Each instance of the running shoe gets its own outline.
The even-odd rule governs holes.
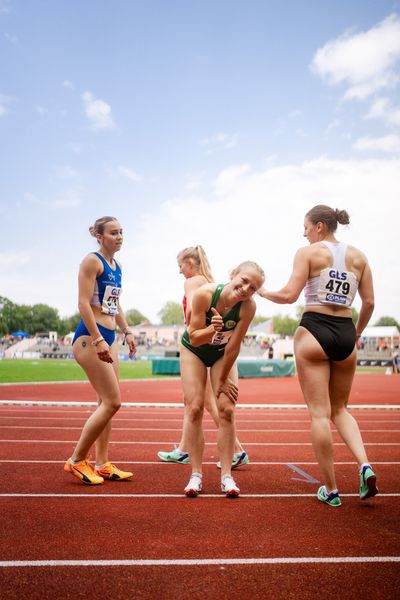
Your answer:
[[[66,462],[64,466],[64,471],[71,473],[85,484],[90,485],[96,485],[104,483],[104,478],[96,474],[92,469],[89,464],[88,459],[83,460],[76,464],[72,464],[70,457]]]
[[[321,486],[318,490],[317,496],[318,500],[319,500],[331,506],[336,507],[341,506],[341,501],[338,492],[334,492],[328,493],[325,486]]]
[[[184,489],[186,496],[191,497],[197,497],[198,495],[202,490],[202,474],[200,473],[192,473],[191,477],[188,484]]]
[[[242,465],[247,465],[250,461],[250,460],[246,451],[242,451],[244,452],[234,453],[232,461],[231,468],[234,469]],[[217,463],[217,468],[221,469],[221,463],[219,460]]]
[[[158,456],[161,461],[185,464],[189,464],[189,454],[175,449],[170,452],[158,452]]]
[[[121,470],[111,463],[108,462],[103,465],[101,469],[95,469],[95,473],[99,476],[106,480],[122,481],[131,478],[134,474],[131,472],[126,472]]]
[[[221,484],[221,491],[229,498],[235,498],[239,496],[240,490],[236,484],[234,480],[231,475],[226,474],[222,477]]]
[[[363,500],[374,496],[378,494],[378,489],[376,485],[376,476],[372,469],[370,465],[364,465],[360,473],[360,498]]]

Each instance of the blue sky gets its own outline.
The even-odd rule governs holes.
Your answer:
[[[317,202],[349,210],[351,226],[338,232],[338,238],[360,247],[369,258],[375,277],[377,303],[373,321],[386,314],[400,319],[398,260],[400,165],[400,101],[399,97],[400,1],[244,0],[43,1],[0,0],[0,142],[2,173],[0,180],[0,262],[3,274],[0,293],[19,303],[48,303],[65,316],[76,312],[78,262],[96,247],[87,229],[99,215],[115,214],[123,225],[126,240],[119,256],[124,268],[123,308],[137,308],[153,321],[166,300],[181,301],[183,283],[176,266],[176,253],[187,245],[204,245],[218,280],[227,280],[229,270],[245,259],[257,260],[267,273],[267,286],[274,290],[287,282],[295,250],[306,243],[302,237],[303,214]],[[258,299],[258,314],[295,314],[295,307],[276,306]]]

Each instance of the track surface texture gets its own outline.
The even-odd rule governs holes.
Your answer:
[[[398,598],[398,577],[400,566],[400,452],[400,376],[356,375],[349,405],[360,426],[369,458],[378,476],[379,496],[365,501],[359,500],[357,466],[335,430],[334,435],[337,479],[342,501],[341,508],[331,508],[315,499],[321,478],[310,441],[310,419],[304,406],[297,378],[241,380],[237,422],[238,435],[252,462],[233,473],[242,493],[238,499],[226,499],[220,492],[216,428],[205,413],[204,491],[198,498],[186,498],[182,492],[190,476],[190,465],[159,463],[156,452],[170,449],[179,442],[183,415],[180,381],[176,379],[122,382],[123,406],[114,418],[110,453],[112,461],[135,474],[131,482],[106,482],[100,486],[85,486],[62,470],[96,399],[89,384],[0,385],[0,509],[2,513],[0,544],[0,587],[2,600],[84,599],[236,600],[314,599],[332,596],[346,600],[363,598],[389,600]]]

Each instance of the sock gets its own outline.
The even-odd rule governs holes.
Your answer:
[[[100,470],[108,463],[103,463],[105,464],[97,465],[96,463],[95,468],[96,470]]]
[[[370,467],[370,464],[368,463],[363,463],[360,468],[360,473],[362,473],[364,467]]]

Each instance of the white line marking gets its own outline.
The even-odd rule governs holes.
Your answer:
[[[69,426],[49,426],[14,425],[0,425],[0,430],[5,429],[38,430],[76,430],[80,431],[83,427]],[[310,434],[310,429],[241,429],[236,428],[237,433],[306,433]],[[117,431],[169,432],[181,432],[182,428],[175,428],[165,427],[161,428],[151,427],[113,427],[112,430]],[[400,433],[400,429],[360,429],[364,433]],[[216,433],[218,428],[214,427],[213,429],[203,429],[203,433]],[[333,427],[332,432],[338,432]]]
[[[155,566],[182,566],[233,565],[304,564],[333,563],[380,563],[387,562],[391,563],[400,562],[400,556],[356,556],[352,557],[293,557],[261,558],[234,558],[200,559],[146,559],[132,560],[128,559],[120,560],[36,560],[14,561],[0,561],[0,567],[5,568],[16,567],[14,568],[35,567],[80,567],[84,566],[88,567],[99,566],[105,567],[114,566],[132,567]]]
[[[106,494],[100,493],[46,493],[0,493],[0,497],[9,498],[102,498],[135,498],[139,499],[154,498],[162,499],[171,498],[177,498],[184,499],[189,502],[183,492],[179,494],[127,494],[123,493],[117,494],[110,493]],[[304,498],[316,498],[316,493],[302,494],[261,494],[263,493],[247,494],[242,493],[239,498],[270,498],[274,499],[281,498],[291,498],[295,499]],[[218,498],[222,500],[226,500],[226,496],[220,493],[218,494],[202,494],[198,496],[199,499]],[[400,493],[380,493],[378,497],[400,497]],[[359,498],[359,494],[354,493],[348,494],[339,493],[341,497],[354,497]]]
[[[5,463],[24,463],[31,464],[29,463],[38,464],[65,464],[65,460],[41,460],[21,459],[17,460],[13,459],[0,459],[0,464]],[[129,465],[153,465],[176,464],[174,463],[167,463],[159,460],[155,461],[122,461],[118,460],[118,464]],[[287,466],[289,461],[275,462],[277,461],[251,461],[251,465],[283,465]],[[373,465],[389,465],[391,466],[400,465],[400,462],[394,461],[373,461]],[[312,465],[317,466],[318,462],[294,462],[292,460],[290,464],[297,465],[306,465],[310,466]],[[355,466],[355,461],[341,462],[335,462],[335,465],[350,465]],[[215,465],[215,461],[203,461],[202,465]]]
[[[30,443],[28,444],[37,443],[51,443],[76,444],[76,440],[56,440],[16,439],[0,439],[0,443]],[[246,447],[249,446],[311,446],[312,442],[246,442]],[[110,441],[110,444],[139,445],[170,445],[172,441]],[[364,446],[400,446],[400,442],[369,442],[364,444]],[[334,444],[334,446],[346,446],[346,443],[339,442]],[[206,442],[205,445],[211,446],[215,446],[215,442]]]
[[[70,407],[97,406],[97,402],[55,401],[19,400],[6,400],[0,400],[0,405],[49,406],[68,406]],[[307,410],[306,404],[281,404],[277,403],[271,404],[252,404],[237,404],[235,408],[242,409],[248,409],[252,408],[263,409],[298,409]],[[138,402],[136,403],[122,403],[121,407],[128,408],[182,408],[182,403],[164,403]],[[387,410],[400,409],[400,404],[395,405],[383,404],[379,405],[357,404],[349,404],[348,409],[369,409],[374,410],[378,409]]]
[[[87,412],[80,417],[65,417],[66,412],[45,411],[48,412],[55,412],[55,416],[33,416],[19,415],[13,416],[9,415],[5,416],[0,416],[0,420],[26,420],[55,421],[59,420],[66,421],[79,421],[84,423],[89,413]],[[152,418],[138,416],[134,418],[126,417],[113,417],[113,423],[120,421],[125,423],[130,422],[161,422],[182,423],[182,417],[172,418]],[[288,424],[288,418],[284,419],[248,419],[241,417],[237,420],[241,425],[248,423],[283,423]],[[358,418],[358,424],[372,423],[376,424],[387,423],[393,424],[400,423],[400,420],[392,419],[377,419],[371,420]],[[311,423],[310,419],[290,419],[290,423]],[[212,423],[211,419],[203,418],[203,424],[207,425]]]

